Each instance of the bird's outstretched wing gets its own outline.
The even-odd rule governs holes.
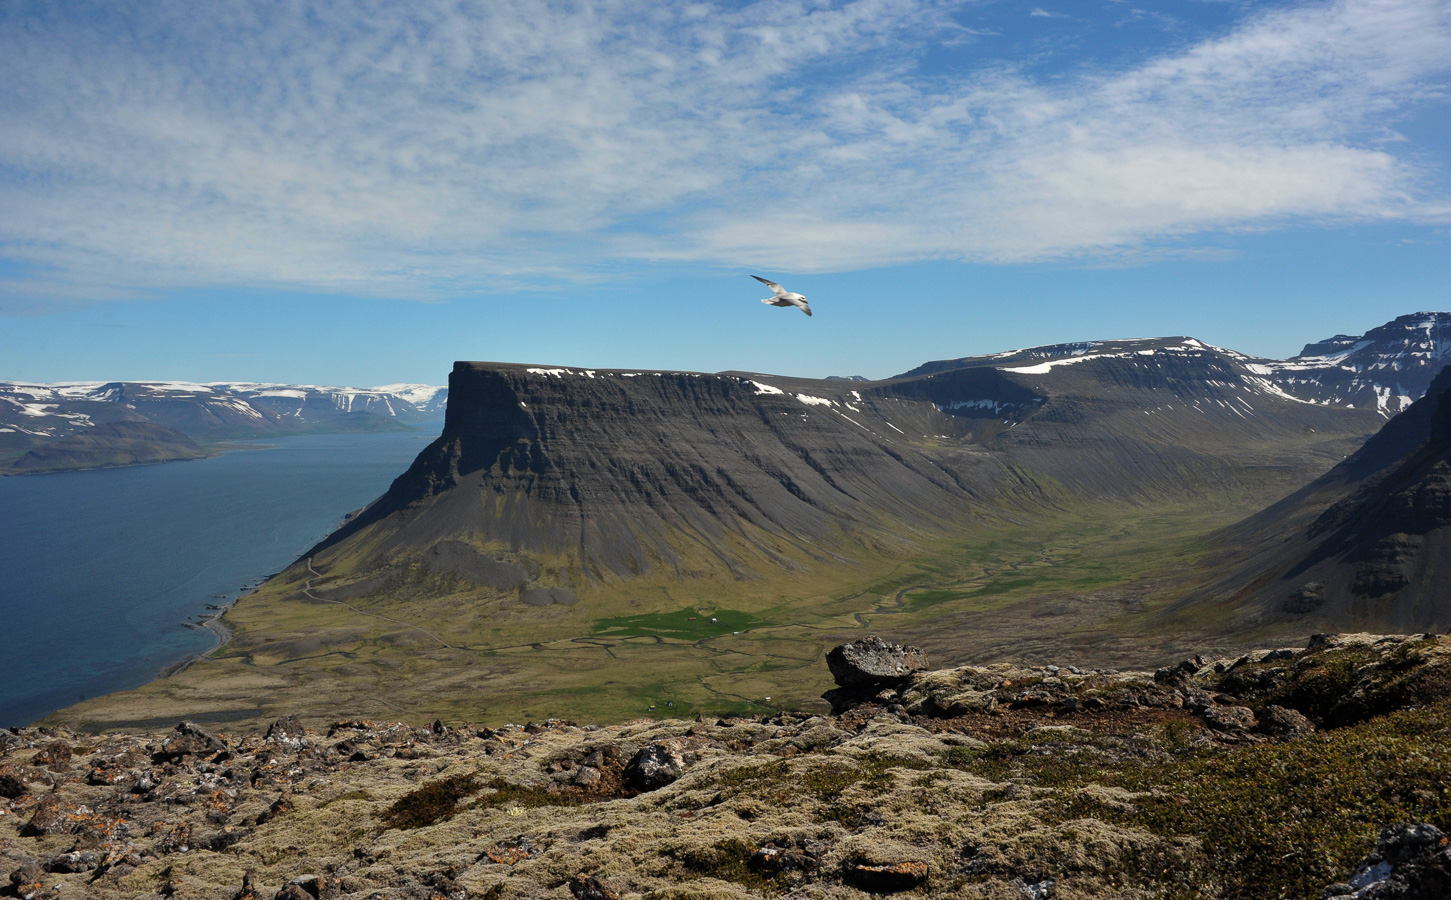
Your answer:
[[[773,282],[758,276],[752,275],[751,277],[764,284],[778,294],[783,293],[783,290],[779,284]]]

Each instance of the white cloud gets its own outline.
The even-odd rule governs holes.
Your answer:
[[[117,295],[150,288],[244,284],[425,298],[582,278],[619,259],[665,259],[825,270],[935,258],[1012,261],[1122,254],[1193,234],[1288,223],[1442,217],[1447,208],[1423,183],[1435,173],[1388,130],[1396,112],[1439,91],[1451,56],[1451,10],[1442,0],[1344,0],[1262,12],[1231,33],[1126,70],[1038,82],[1006,66],[955,77],[922,75],[913,64],[930,47],[962,40],[948,4],[924,0],[762,1],[738,10],[707,4],[431,0],[417,3],[165,4],[99,5],[88,16],[17,2],[0,15],[0,252],[45,273],[0,286],[11,298],[84,292]]]

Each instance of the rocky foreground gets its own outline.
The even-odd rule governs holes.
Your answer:
[[[864,893],[957,898],[1345,897],[1446,898],[1451,892],[1451,737],[1451,638],[1432,636],[1321,635],[1304,648],[1257,652],[1235,659],[1196,658],[1152,673],[1002,665],[931,671],[921,653],[872,638],[833,650],[833,715],[579,725],[561,721],[496,728],[278,720],[263,735],[219,734],[186,722],[167,733],[86,735],[51,729],[0,730],[0,895],[27,898],[544,898],[861,897]]]

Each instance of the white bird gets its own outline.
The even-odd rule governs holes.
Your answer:
[[[762,303],[779,307],[795,306],[801,309],[806,315],[811,316],[812,312],[805,296],[797,293],[786,291],[778,284],[758,276],[751,275],[753,278],[769,287],[775,294],[774,298],[762,299]]]

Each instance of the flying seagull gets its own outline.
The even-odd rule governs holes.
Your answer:
[[[758,276],[751,275],[758,281],[764,284],[774,292],[775,296],[769,299],[762,299],[762,303],[779,307],[795,306],[801,309],[806,315],[811,316],[812,312],[806,298],[800,294],[786,291],[778,284]]]

